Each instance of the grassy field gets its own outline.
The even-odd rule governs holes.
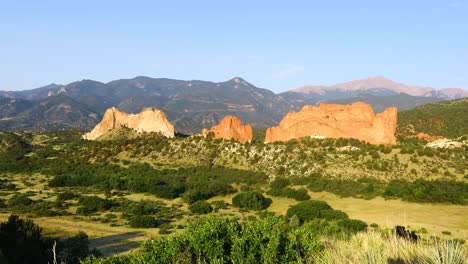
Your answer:
[[[308,192],[312,199],[326,201],[335,209],[344,211],[352,218],[363,220],[369,224],[376,223],[382,228],[392,228],[396,225],[403,225],[415,230],[427,229],[427,233],[422,235],[435,235],[446,238],[468,239],[468,207],[459,205],[409,203],[398,200],[386,200],[380,197],[368,200],[353,198],[341,198],[333,194],[325,192]],[[85,231],[90,237],[91,247],[96,247],[106,256],[114,254],[127,254],[137,248],[140,242],[151,237],[158,237],[159,228],[150,228],[144,229],[132,228],[127,225],[120,225],[114,226],[82,217],[66,216],[56,216],[54,217],[37,217],[33,220],[42,227],[46,235],[53,237],[66,237],[74,234],[79,231]],[[267,211],[272,212],[276,215],[284,215],[290,206],[299,203],[291,198],[265,196],[273,200]],[[143,194],[130,194],[125,197],[130,200],[161,200],[170,205],[183,203],[180,199],[168,200],[157,198],[151,195]],[[257,214],[251,211],[243,212],[230,206],[226,209],[220,210],[219,214],[241,218]],[[185,203],[181,209],[187,213],[182,219],[177,220],[172,224],[185,224],[188,219],[195,218],[200,216],[190,214]],[[234,194],[221,197],[214,197],[208,201],[223,200],[230,204]],[[1,212],[0,220],[5,221],[9,214]],[[444,235],[441,231],[449,231],[452,235]]]
[[[413,230],[427,229],[429,235],[433,234],[443,237],[449,237],[440,233],[443,231],[450,231],[452,238],[468,239],[468,206],[445,204],[411,203],[398,200],[386,200],[380,197],[369,200],[350,198],[341,198],[333,194],[324,192],[319,193],[310,193],[312,199],[323,200],[330,204],[333,208],[344,211],[352,218],[361,219],[369,224],[375,223],[384,228],[391,228],[397,225],[403,225],[408,226]]]
[[[325,192],[309,192],[312,200],[323,200],[330,204],[334,209],[341,210],[347,213],[350,217],[362,220],[369,224],[376,223],[382,228],[392,228],[396,225],[403,225],[413,230],[419,231],[423,228],[427,229],[427,235],[434,235],[447,238],[455,238],[468,240],[468,206],[446,204],[412,203],[406,202],[399,200],[386,200],[380,197],[368,200],[353,198],[341,198],[333,194]],[[273,197],[266,195],[266,197],[272,199],[272,203],[267,210],[278,215],[284,215],[290,206],[299,203],[293,199],[280,197]],[[233,194],[225,197],[215,197],[210,200],[217,200],[222,199],[230,204]],[[451,235],[443,235],[441,231],[449,231]],[[242,216],[234,211],[232,213],[237,216]]]

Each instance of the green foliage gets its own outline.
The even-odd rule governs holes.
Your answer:
[[[62,241],[57,245],[59,252],[59,257],[64,263],[73,264],[78,264],[83,259],[91,255],[95,256],[99,256],[101,254],[96,250],[90,250],[89,245],[88,235],[80,230],[77,234]]]
[[[77,213],[86,215],[100,211],[104,211],[110,209],[113,205],[111,201],[95,196],[83,196],[79,201],[79,205],[81,205],[81,207],[77,208]]]
[[[65,201],[74,199],[74,198],[78,197],[78,195],[70,191],[66,191],[62,193],[60,193],[58,194],[56,200],[62,202],[60,201]]]
[[[157,227],[159,223],[158,222],[153,216],[147,215],[136,215],[131,217],[130,216],[129,224],[131,227],[140,228],[152,228]]]
[[[427,181],[419,179],[413,182],[410,182],[402,180],[394,180],[390,181],[384,190],[383,194],[385,197],[398,198],[409,201],[416,202],[450,203],[457,204],[467,204],[468,200],[468,184],[452,180],[441,180]]]
[[[286,187],[290,185],[290,183],[289,179],[283,178],[279,178],[279,177],[274,180],[274,181],[270,183],[270,187],[273,189],[281,189]]]
[[[207,201],[203,200],[200,200],[195,202],[189,206],[189,210],[193,213],[198,214],[206,214],[212,212],[213,210],[212,206]]]
[[[308,187],[313,191],[328,191],[340,195],[341,197],[360,196],[367,198],[372,198],[378,195],[380,190],[384,184],[384,183],[378,180],[370,178],[360,178],[356,180],[344,179],[327,178],[322,176],[318,174],[312,176],[307,178],[308,182]]]
[[[314,219],[320,219],[333,220],[346,219],[348,218],[347,214],[341,211],[337,210],[333,210],[326,202],[322,201],[310,200],[312,201],[303,201],[296,205],[290,207],[287,212],[286,216],[289,218],[295,215],[298,217],[301,222],[306,222],[310,221]]]
[[[27,219],[21,219],[15,215],[11,215],[8,219],[8,221],[0,224],[0,247],[1,251],[7,260],[11,263],[51,263],[52,259],[52,254],[51,249],[52,243],[44,238],[42,235],[42,229],[31,220]]]
[[[234,191],[230,184],[235,182],[240,183],[252,183],[266,181],[266,177],[263,173],[219,167],[195,167],[181,168],[177,170],[156,170],[147,164],[132,164],[127,169],[113,164],[78,164],[72,167],[64,166],[58,169],[48,170],[48,173],[57,175],[48,184],[53,187],[72,186],[96,186],[103,189],[112,189],[127,190],[133,192],[147,192],[152,193],[162,198],[167,198],[171,199],[179,197],[183,197],[189,203],[219,195],[225,195]]]
[[[268,191],[268,194],[272,196],[281,197],[286,197],[294,199],[298,201],[300,201],[309,200],[310,198],[306,189],[302,188],[300,189],[284,188],[280,189],[276,189],[272,188],[272,189]]]
[[[267,202],[265,198],[261,193],[254,191],[249,191],[247,192],[243,192],[238,194],[233,197],[232,202],[233,205],[240,208],[250,210],[261,210],[266,208],[267,206]]]
[[[30,219],[22,219],[16,215],[10,215],[7,222],[0,223],[0,249],[4,257],[11,263],[22,263],[26,264],[33,263],[53,263],[53,241],[43,236],[42,232],[42,228],[37,225]],[[56,251],[58,263],[70,263],[72,264],[79,263],[80,260],[90,256],[98,256],[101,254],[96,250],[89,250],[89,242],[87,234],[83,232],[80,232],[76,235],[66,239],[57,241]]]
[[[468,115],[466,114],[468,111],[468,98],[454,100],[428,104],[420,106],[412,110],[399,112],[398,117],[398,133],[405,135],[412,134],[412,131],[419,132],[424,132],[431,135],[436,135],[451,138],[456,138],[468,134]]]
[[[151,239],[144,242],[141,249],[138,253],[124,256],[118,256],[97,259],[92,257],[83,263],[198,263],[315,263],[316,257],[320,255],[325,248],[319,238],[323,235],[341,237],[365,230],[365,224],[355,220],[344,219],[330,222],[323,220],[316,219],[306,223],[302,226],[286,224],[283,218],[270,216],[260,220],[248,220],[242,223],[236,220],[228,218],[221,218],[212,214],[190,222],[186,229],[182,232],[156,239]]]

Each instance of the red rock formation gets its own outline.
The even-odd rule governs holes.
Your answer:
[[[121,126],[125,126],[134,129],[138,132],[158,132],[167,137],[174,137],[174,127],[167,119],[163,111],[153,108],[147,108],[138,114],[127,114],[114,107],[106,110],[106,111],[101,122],[95,126],[93,130],[82,137],[85,139],[94,140],[113,129]]]
[[[421,132],[419,133],[415,136],[416,138],[426,140],[427,142],[431,142],[436,140],[440,138],[441,137],[436,136],[432,136],[428,134]]]
[[[252,127],[249,125],[242,125],[241,121],[235,116],[226,116],[219,124],[213,127],[210,130],[206,129],[202,129],[202,134],[206,136],[210,133],[213,133],[215,139],[226,139],[228,140],[233,139],[238,141],[243,142],[251,141],[253,137]]]
[[[265,143],[277,141],[287,141],[291,139],[312,136],[330,138],[353,138],[365,141],[374,144],[396,144],[395,134],[397,115],[397,108],[393,107],[388,108],[383,112],[375,115],[371,105],[359,102],[351,105],[323,104],[318,107],[312,106],[305,106],[298,112],[292,112],[287,114],[283,119],[278,126],[270,128],[266,131]]]

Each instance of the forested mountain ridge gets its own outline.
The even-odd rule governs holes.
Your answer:
[[[467,96],[467,92],[460,89],[435,90],[427,87],[411,87],[402,85],[386,79],[371,79],[367,81],[355,81],[329,87],[321,86],[297,89],[283,93],[276,94],[269,90],[257,87],[237,76],[225,82],[212,82],[197,80],[186,81],[163,78],[153,78],[140,76],[130,79],[122,79],[104,83],[91,80],[82,80],[65,85],[53,84],[35,89],[22,91],[0,91],[0,129],[13,131],[30,130],[58,130],[74,128],[89,130],[97,124],[106,109],[114,106],[126,112],[136,113],[147,107],[155,107],[164,111],[179,133],[190,134],[198,133],[204,128],[212,127],[228,114],[238,116],[245,124],[250,124],[255,128],[264,128],[276,125],[288,112],[297,111],[307,104],[315,105],[321,102],[350,103],[361,101],[372,104],[376,113],[389,106],[395,106],[401,110],[411,109],[421,104]]]

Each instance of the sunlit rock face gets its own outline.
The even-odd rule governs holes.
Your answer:
[[[266,131],[265,143],[280,141],[286,141],[303,137],[347,138],[353,138],[373,144],[395,144],[396,140],[395,135],[397,119],[397,107],[392,107],[388,108],[383,112],[375,115],[371,105],[359,102],[351,105],[321,104],[317,107],[308,105],[303,107],[299,112],[289,112],[283,119],[278,126],[270,128]]]
[[[137,114],[130,114],[123,112],[113,106],[112,108],[107,109],[100,123],[96,125],[92,131],[83,136],[84,139],[93,140],[98,138],[113,129],[123,126],[129,127],[139,132],[158,132],[167,137],[174,138],[174,126],[168,121],[164,112],[155,108],[147,108]]]
[[[202,134],[206,136],[212,132],[214,139],[224,139],[228,140],[233,139],[242,142],[246,142],[251,141],[253,137],[253,133],[251,125],[242,125],[241,121],[235,116],[225,116],[219,124],[215,126],[210,129],[203,129]]]

